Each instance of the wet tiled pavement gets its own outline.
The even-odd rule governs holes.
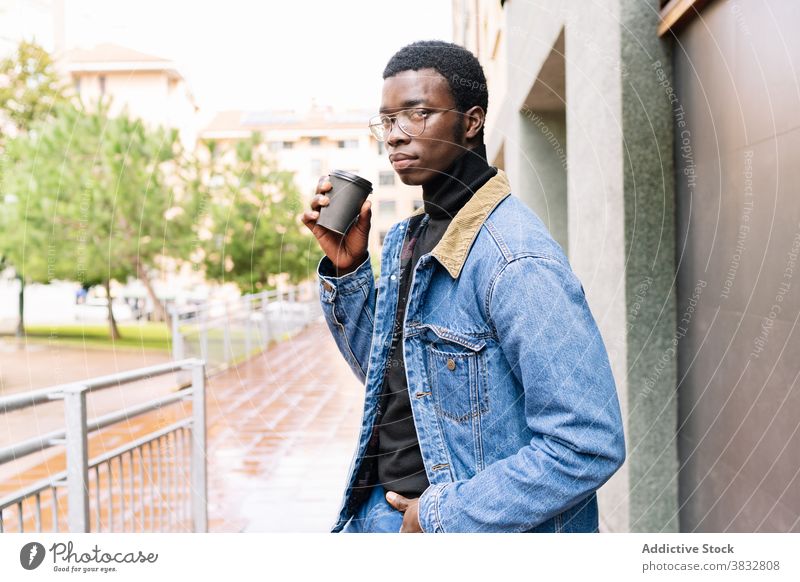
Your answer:
[[[324,323],[316,323],[297,336],[239,367],[214,378],[208,400],[209,432],[209,530],[214,531],[328,531],[335,518],[358,433],[363,401],[363,389],[339,353]]]
[[[256,357],[209,380],[207,391],[209,530],[215,532],[327,532],[334,520],[357,437],[363,401],[363,389],[339,353],[324,322],[318,321],[287,341],[278,344]],[[111,501],[116,518],[115,530],[122,529],[119,515],[127,515],[125,531],[153,531],[168,517],[170,505],[159,504],[158,485],[154,496],[147,448],[142,455],[126,456],[121,468],[127,493],[119,495],[120,474],[116,462],[112,467],[115,493],[108,494],[108,472],[100,469],[101,528],[96,528],[95,498],[92,492],[92,529],[105,531],[109,528],[107,506]],[[90,437],[90,458],[165,426],[191,413],[188,405],[180,404],[108,428]],[[57,451],[17,475],[4,475],[0,483],[0,498],[27,484],[65,469],[63,455]],[[164,473],[172,474],[172,487],[161,491],[188,496],[174,485],[185,480],[183,443],[189,439],[163,443],[172,448],[171,463],[164,463]],[[138,392],[150,398],[173,390],[162,382],[137,387]],[[188,513],[180,509],[167,529],[188,530]],[[5,531],[18,530],[16,513],[13,509],[5,512]],[[43,499],[43,530],[51,532],[50,500]],[[30,502],[24,511],[26,532],[34,527]],[[66,499],[66,490],[59,487],[59,499]],[[66,503],[59,503],[59,514],[63,515]],[[132,404],[123,396],[119,396],[125,406]],[[93,471],[89,478],[94,489],[95,476]]]

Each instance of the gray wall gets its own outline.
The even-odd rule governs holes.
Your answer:
[[[524,108],[520,115],[520,169],[520,180],[516,185],[522,199],[543,221],[556,241],[560,244],[564,251],[568,254],[568,211],[566,161],[566,121],[564,111],[540,111]]]
[[[800,531],[800,331],[797,324],[800,307],[800,80],[800,4],[794,0],[716,0],[680,32],[674,47],[674,84],[682,109],[675,119],[678,255],[679,406],[680,522],[682,531]]]

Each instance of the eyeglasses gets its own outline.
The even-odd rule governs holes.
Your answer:
[[[411,137],[415,137],[420,135],[424,132],[426,119],[430,116],[438,113],[442,113],[453,110],[458,108],[454,107],[449,109],[442,109],[433,111],[428,108],[412,108],[403,110],[391,115],[384,114],[376,115],[369,120],[369,129],[378,142],[385,142],[391,132],[394,121],[396,120],[399,128],[407,135]]]

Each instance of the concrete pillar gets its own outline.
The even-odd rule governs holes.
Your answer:
[[[658,0],[623,0],[585,4],[570,12],[566,25],[569,223],[570,260],[582,281],[608,346],[626,422],[627,464],[600,493],[604,526],[613,531],[678,531],[676,426],[677,422],[675,329],[675,253],[672,125],[669,98],[653,65],[659,61],[668,79],[670,75],[668,47],[657,35]]]
[[[608,350],[624,417],[628,457],[625,465],[600,491],[601,528],[612,531],[678,531],[677,452],[675,251],[672,118],[668,86],[671,78],[668,42],[657,37],[659,0],[597,0],[592,2],[551,0],[534,3],[505,3],[508,83],[496,130],[488,135],[488,157],[502,156],[514,193],[532,206],[567,252],[572,266],[582,283]],[[559,172],[558,153],[550,134],[559,142],[565,135],[566,169]],[[565,101],[565,113],[555,113],[559,96]],[[545,124],[552,132],[542,132],[537,124]]]

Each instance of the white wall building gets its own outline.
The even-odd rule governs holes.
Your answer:
[[[102,97],[111,96],[111,114],[116,115],[126,108],[130,114],[152,124],[178,129],[184,146],[193,150],[196,141],[198,108],[186,81],[171,61],[112,44],[104,44],[88,49],[77,48],[67,51],[61,60],[61,68],[70,76],[76,92],[85,104],[95,103]]]

